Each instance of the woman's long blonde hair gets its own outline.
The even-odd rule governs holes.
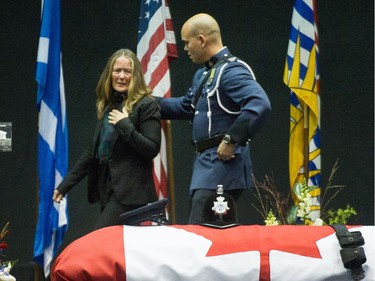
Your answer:
[[[97,118],[100,119],[104,117],[104,113],[111,101],[111,96],[113,91],[112,84],[112,76],[113,66],[116,59],[122,56],[126,57],[131,61],[132,69],[131,74],[131,78],[128,90],[128,97],[125,103],[125,107],[128,112],[131,113],[134,105],[136,103],[144,96],[151,96],[152,90],[147,86],[145,81],[144,76],[141,65],[136,55],[131,50],[127,49],[120,49],[111,55],[101,75],[96,88],[96,93],[97,99],[96,103],[97,111]]]

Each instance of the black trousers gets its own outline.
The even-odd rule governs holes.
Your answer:
[[[123,225],[120,221],[119,216],[124,213],[138,208],[144,206],[142,205],[124,205],[119,202],[115,197],[113,194],[112,194],[109,200],[106,204],[106,205],[102,207],[102,210],[94,229],[95,230],[109,226],[119,225]]]
[[[202,223],[202,214],[203,208],[207,199],[212,195],[216,195],[216,190],[214,189],[198,189],[194,191],[194,192],[191,199],[191,208],[189,217],[188,222],[188,224],[197,224]],[[242,189],[235,189],[233,190],[225,191],[225,193],[227,193],[232,196],[236,202],[244,190]]]

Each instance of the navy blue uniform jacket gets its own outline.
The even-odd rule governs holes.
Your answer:
[[[225,190],[240,189],[245,189],[252,186],[252,162],[251,164],[249,142],[264,124],[271,110],[270,102],[264,90],[256,80],[250,67],[238,59],[232,58],[228,49],[224,47],[217,55],[210,59],[211,66],[221,59],[231,58],[216,68],[212,79],[208,79],[203,88],[201,96],[196,105],[196,109],[192,124],[192,135],[193,141],[197,141],[220,134],[227,133],[236,141],[237,145],[235,153],[236,157],[232,160],[223,162],[217,158],[217,147],[210,148],[200,153],[196,153],[194,161],[190,188],[191,192],[196,189],[216,189],[217,185],[223,185]],[[159,100],[162,119],[192,119],[190,107],[196,91],[210,67],[207,62],[205,67],[200,68],[195,74],[193,78],[192,86],[183,97],[166,98]]]

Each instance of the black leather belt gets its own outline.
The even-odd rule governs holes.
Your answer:
[[[217,135],[212,137],[197,141],[192,141],[193,144],[195,148],[196,152],[201,152],[207,149],[218,146],[221,142],[224,136],[224,134],[220,134],[222,135]]]

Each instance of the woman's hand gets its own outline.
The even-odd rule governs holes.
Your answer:
[[[64,195],[60,193],[57,189],[55,189],[53,195],[52,199],[53,199],[54,202],[59,203],[60,203],[64,196]]]
[[[110,124],[114,125],[119,121],[124,118],[127,118],[129,116],[128,112],[124,107],[122,111],[116,110],[118,109],[113,109],[113,110],[109,112],[109,116],[108,119]]]

